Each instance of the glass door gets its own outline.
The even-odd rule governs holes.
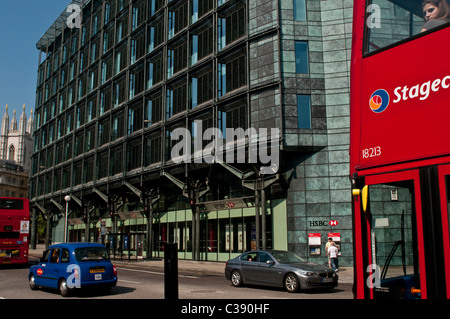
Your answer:
[[[445,265],[444,263],[445,271],[446,295],[449,300],[450,298],[450,234],[449,230],[450,218],[449,212],[450,206],[450,165],[440,165],[438,170],[439,178],[439,186],[440,198],[442,221],[442,225],[444,257]]]
[[[420,179],[418,170],[407,171],[373,176],[366,176],[365,183],[368,187],[368,203],[366,213],[369,227],[367,237],[369,243],[367,247],[369,264],[366,271],[368,275],[366,283],[370,291],[371,297],[385,299],[399,298],[403,299],[426,298],[426,284],[424,254],[424,243],[423,236]]]

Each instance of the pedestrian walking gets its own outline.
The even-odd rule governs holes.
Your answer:
[[[338,248],[337,248],[335,243],[333,241],[328,249],[327,254],[329,257],[331,264],[332,269],[337,272],[339,267],[338,264]]]

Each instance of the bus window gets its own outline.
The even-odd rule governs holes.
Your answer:
[[[422,7],[423,0],[369,0],[367,8],[366,27],[366,44],[365,53],[373,52],[396,43],[400,41],[405,40],[424,31],[428,31],[450,22],[448,0],[441,0],[429,1]],[[432,12],[427,11],[434,11],[434,16]],[[437,4],[439,8],[434,5]]]
[[[415,228],[415,217],[413,191],[413,181],[404,181],[399,183],[371,185],[369,188],[369,211],[371,215],[372,263],[379,267],[378,279],[381,284],[379,288],[375,288],[375,297],[399,298],[406,297],[398,295],[401,291],[405,291],[405,286],[418,286],[418,276],[419,272],[418,261],[417,238]]]

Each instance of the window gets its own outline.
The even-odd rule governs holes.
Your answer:
[[[129,99],[131,99],[136,95],[140,93],[144,90],[144,66],[143,64],[131,71],[130,72],[129,93]]]
[[[142,128],[143,109],[141,104],[137,104],[132,106],[131,106],[128,111],[128,121],[127,126],[128,128],[127,133],[130,134]]]
[[[212,99],[213,97],[213,74],[212,70],[207,70],[199,75],[195,75],[191,78],[190,91],[190,100],[191,108],[193,108],[200,104]]]
[[[93,91],[98,85],[98,78],[99,74],[98,69],[99,68],[95,67],[89,71],[89,76],[88,91],[89,93]]]
[[[246,34],[245,9],[245,7],[242,7],[224,17],[219,17],[218,22],[218,49],[220,50],[227,45],[240,38]]]
[[[134,30],[140,26],[145,20],[146,6],[146,2],[148,1],[141,1],[137,6],[135,5],[133,6],[132,11],[132,30]]]
[[[99,114],[101,115],[110,110],[112,101],[111,98],[111,86],[108,86],[101,91],[100,96],[100,103]]]
[[[75,136],[74,154],[75,157],[83,154],[84,144],[83,146],[84,140],[84,135],[83,133],[82,135],[83,131]]]
[[[295,55],[296,69],[296,73],[299,73],[304,74],[309,73],[309,69],[308,48],[308,42],[304,41],[296,41],[295,44]]]
[[[15,149],[14,145],[11,145],[9,149],[9,158],[7,159],[11,160],[15,160],[14,155],[15,157]]]
[[[120,112],[114,114],[112,119],[111,136],[111,141],[113,141],[123,136],[124,136],[124,111],[120,111]]]
[[[366,37],[369,41],[365,41],[365,52],[372,52],[411,37],[420,33],[423,29],[430,30],[444,24],[449,22],[448,18],[440,20],[436,19],[432,19],[428,22],[424,22],[424,17],[422,4],[422,0],[399,1],[377,0],[368,1],[368,5],[375,5],[366,14]]]
[[[170,77],[174,74],[175,74],[179,71],[187,67],[187,42],[185,41],[181,43],[177,43],[175,47],[171,48],[168,49],[168,77]]]
[[[165,0],[151,0],[150,2],[149,11],[151,16],[153,16],[157,11],[163,7]]]
[[[84,163],[83,176],[83,182],[85,183],[92,182],[93,178],[94,164],[94,157],[90,157],[90,158],[85,159]]]
[[[129,17],[125,15],[125,16],[118,20],[116,24],[116,43],[118,43],[122,41],[125,37],[127,34],[128,18]]]
[[[221,129],[224,140],[226,137],[226,129],[229,128],[235,129],[240,128],[246,130],[247,128],[246,104],[241,102],[237,102],[237,103],[229,105],[220,108],[218,113],[219,119],[219,128]]]
[[[68,263],[69,261],[69,253],[68,249],[63,249],[61,255],[61,263]]]
[[[162,54],[161,54],[151,58],[151,59],[147,64],[146,88],[149,89],[149,88],[163,80],[163,61]]]
[[[130,142],[127,146],[127,170],[129,171],[138,168],[142,166],[141,164],[142,142],[140,138]]]
[[[88,152],[94,149],[95,147],[95,125],[93,125],[86,129],[85,146],[85,151]]]
[[[57,263],[59,262],[60,252],[60,248],[54,248],[52,251],[50,259],[50,261],[48,262],[53,263]]]
[[[124,102],[126,98],[126,83],[125,78],[120,78],[114,85],[114,106],[116,107],[120,104]]]
[[[299,21],[306,21],[306,1],[304,0],[293,0],[294,14],[294,20]]]
[[[103,53],[105,53],[113,47],[114,43],[114,26],[112,25],[105,30],[103,36]]]
[[[169,118],[176,114],[186,110],[186,84],[184,84],[172,89],[167,89],[167,101],[166,118]]]
[[[92,100],[88,100],[87,104],[86,117],[86,121],[88,122],[96,118],[96,99],[90,99]]]
[[[298,124],[298,128],[303,129],[311,129],[311,99],[310,95],[297,95],[297,104]]]
[[[65,140],[64,147],[64,161],[70,160],[72,157],[72,138],[69,138]]]
[[[144,33],[139,33],[138,35],[134,36],[131,40],[131,50],[130,63],[132,64],[134,63],[145,54],[145,37]]]
[[[117,49],[115,57],[115,74],[117,74],[124,69],[127,65],[127,46],[124,45]]]
[[[213,9],[213,0],[191,0],[191,6],[190,4],[191,10],[191,23],[194,23],[200,18],[208,12]]]
[[[109,143],[110,133],[110,125],[109,118],[106,119],[99,123],[98,128],[98,145],[101,146],[107,143]]]
[[[152,22],[151,23],[149,27],[148,34],[148,52],[149,52],[153,51],[156,47],[162,43],[164,39],[164,19],[159,19]]]
[[[149,126],[154,123],[161,121],[162,117],[162,96],[161,92],[158,93],[148,98],[146,103],[145,116],[145,121],[146,119],[148,125],[146,126]]]
[[[170,39],[176,34],[180,31],[187,26],[188,18],[188,3],[186,0],[184,3],[175,8],[171,8],[169,12],[169,19],[168,24],[169,30],[169,39]]]
[[[100,153],[99,154],[97,158],[97,168],[96,166],[97,172],[97,179],[99,179],[107,177],[108,175],[109,168],[108,163],[108,151]]]
[[[208,26],[207,28],[197,31],[196,34],[192,34],[190,44],[190,64],[192,65],[213,52],[213,46],[214,42],[213,37],[213,26]]]
[[[151,164],[156,163],[161,161],[161,136],[156,135],[152,135],[150,136],[146,136],[145,139],[145,156],[144,158],[145,162],[145,166],[147,166]]]
[[[113,73],[113,61],[111,57],[108,58],[104,60],[103,59],[101,70],[101,83],[103,84],[109,79],[110,79]]]
[[[111,150],[111,156],[110,163],[111,175],[116,175],[114,174],[122,173],[123,169],[122,167],[123,163],[123,147],[121,146]]]
[[[81,184],[82,180],[82,162],[80,161],[76,163],[74,163],[73,168],[72,177],[73,175],[72,182],[72,186],[76,186]]]
[[[246,58],[245,54],[240,56],[236,57],[227,62],[223,63],[219,63],[218,69],[219,93],[219,97],[220,97],[231,91],[243,86],[246,85]]]

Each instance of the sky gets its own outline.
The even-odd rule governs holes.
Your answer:
[[[24,103],[26,106],[26,113],[28,119],[32,109],[34,114],[37,78],[37,72],[39,60],[39,52],[36,47],[36,43],[63,11],[64,12],[71,1],[69,0],[0,0],[0,77],[0,118],[4,116],[6,103],[8,106],[8,113],[11,119],[15,108],[18,121]]]

